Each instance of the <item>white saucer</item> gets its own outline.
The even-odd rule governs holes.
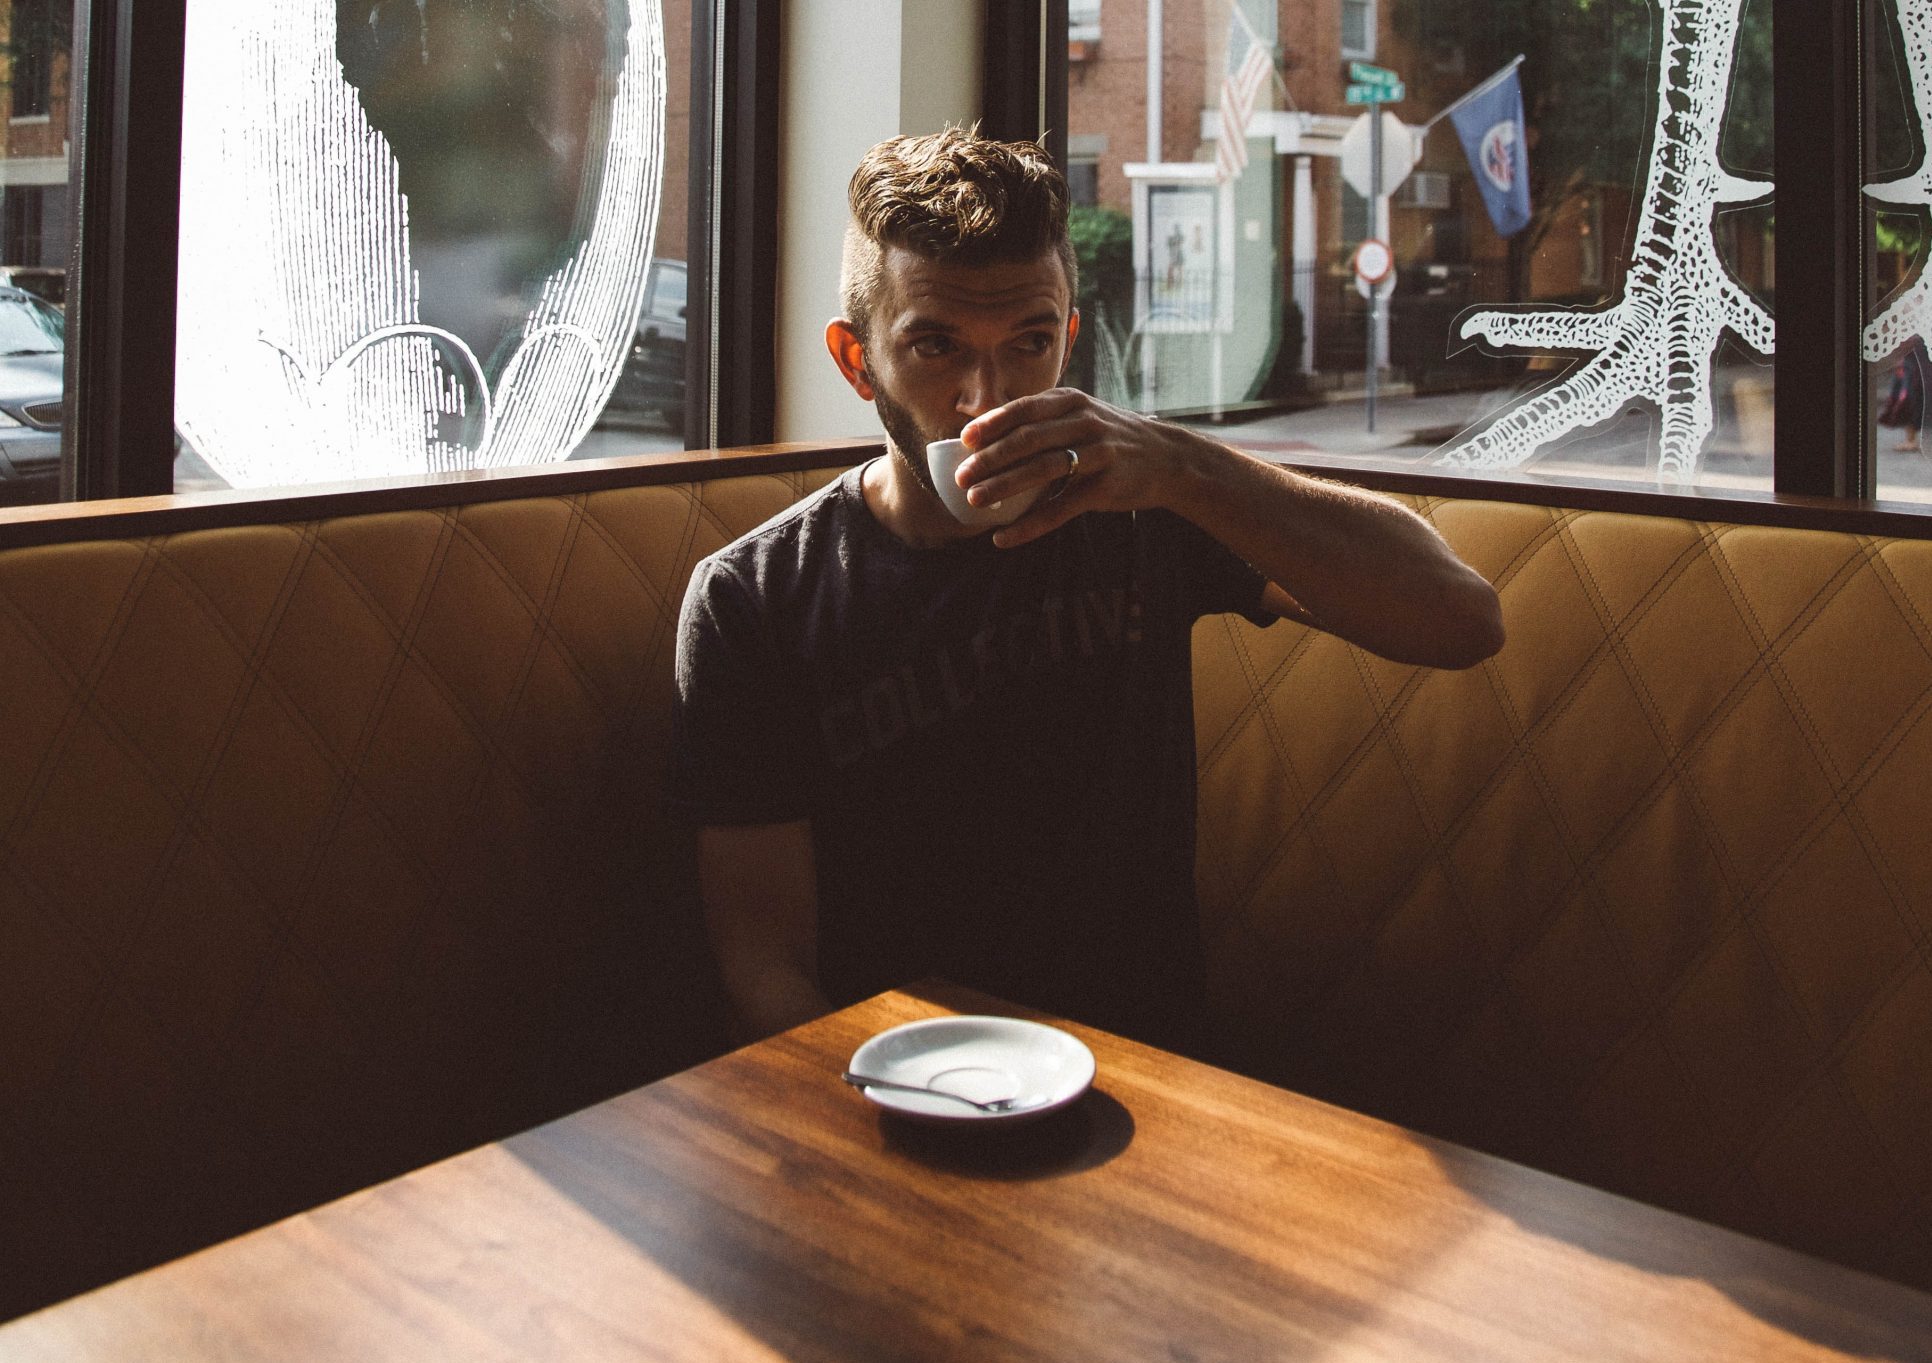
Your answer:
[[[976,1101],[1018,1100],[1014,1108],[988,1113],[947,1097],[871,1088],[861,1090],[874,1104],[909,1118],[937,1122],[1013,1122],[1033,1119],[1070,1105],[1090,1087],[1096,1072],[1093,1054],[1080,1040],[1057,1028],[1019,1019],[971,1015],[928,1019],[891,1028],[869,1039],[855,1051],[847,1067],[851,1072],[888,1081],[948,1091]]]

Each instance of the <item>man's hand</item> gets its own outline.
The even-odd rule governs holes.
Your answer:
[[[1056,495],[1041,498],[1021,519],[995,533],[994,544],[1006,549],[1039,538],[1087,511],[1164,508],[1189,520],[1259,571],[1277,589],[1264,595],[1266,607],[1306,622],[1394,661],[1445,668],[1471,667],[1502,648],[1504,633],[1499,603],[1490,585],[1459,559],[1427,522],[1394,500],[1358,488],[1309,477],[1237,450],[1194,430],[1116,409],[1075,390],[1055,389],[1008,403],[968,423],[961,437],[974,454],[960,466],[958,478],[974,505],[984,505],[1061,480],[1073,462],[1057,451],[1077,450],[1078,471]]]
[[[990,505],[1031,489],[1061,484],[1072,462],[1064,451],[1078,451],[1078,469],[1057,495],[1042,498],[1023,518],[993,534],[1001,548],[1015,547],[1046,534],[1088,510],[1128,511],[1170,505],[1175,496],[1172,484],[1184,464],[1187,433],[1183,429],[1107,405],[1078,390],[1061,388],[1018,399],[968,423],[961,436],[973,455],[961,464],[957,476],[973,505]]]

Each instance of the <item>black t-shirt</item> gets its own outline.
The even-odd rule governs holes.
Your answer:
[[[867,509],[856,470],[697,565],[683,605],[677,649],[677,705],[669,804],[698,825],[811,821],[818,875],[820,984],[839,1005],[926,975],[939,975],[1096,1025],[1182,1043],[1201,994],[1201,951],[1194,890],[1195,765],[1190,632],[1198,616],[1235,609],[1262,623],[1260,575],[1186,520],[1165,511],[1085,514],[1032,544],[1002,551],[986,535],[929,550],[910,547],[886,530]]]

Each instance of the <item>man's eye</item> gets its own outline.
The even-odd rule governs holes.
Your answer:
[[[938,358],[950,352],[953,347],[950,339],[942,336],[925,336],[915,340],[911,347],[915,355],[922,358]]]
[[[1028,333],[1016,343],[1022,351],[1030,355],[1044,355],[1052,346],[1052,336],[1045,332]]]

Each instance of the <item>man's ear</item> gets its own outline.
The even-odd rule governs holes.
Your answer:
[[[869,402],[874,400],[875,393],[871,378],[865,364],[865,346],[849,319],[837,318],[827,324],[825,336],[827,347],[841,374],[861,399]]]
[[[1063,379],[1071,363],[1071,358],[1080,327],[1080,314],[1077,308],[1070,309],[1067,325],[1066,345],[1060,378]]]

